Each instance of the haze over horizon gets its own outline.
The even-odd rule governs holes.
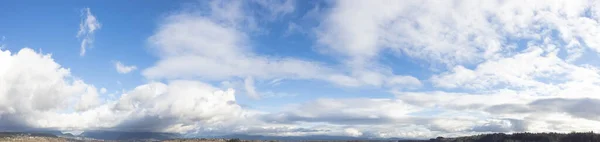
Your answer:
[[[379,138],[423,138],[464,136],[483,133],[600,131],[600,0],[492,0],[488,1],[470,0],[243,0],[105,1],[77,1],[67,0],[51,1],[9,0],[0,2],[0,131],[53,130],[76,132],[103,130],[111,131],[176,133],[188,136],[216,136],[236,134],[274,136],[304,136],[319,135]]]

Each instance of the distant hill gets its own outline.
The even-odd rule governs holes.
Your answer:
[[[236,134],[234,135],[228,135],[216,137],[215,138],[233,139],[236,138],[242,140],[272,140],[287,141],[308,140],[360,140],[399,140],[399,138],[388,139],[384,139],[380,138],[379,139],[367,138],[354,137],[346,136],[339,136],[319,135],[298,136],[270,136],[254,135]]]
[[[130,132],[110,131],[84,131],[83,133],[78,136],[89,138],[107,140],[162,140],[179,138],[181,136],[180,135],[172,133],[147,132]]]
[[[585,133],[567,133],[569,134],[561,133],[520,133],[506,134],[502,133],[486,134],[470,136],[451,138],[446,138],[440,137],[433,139],[428,140],[434,142],[600,142],[600,135],[592,132],[587,132]]]

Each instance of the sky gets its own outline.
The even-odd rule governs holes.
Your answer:
[[[163,1],[83,1],[67,0],[53,1],[10,0],[0,2],[0,131],[39,130],[81,131],[100,130],[144,132],[167,132],[199,137],[238,134],[275,136],[299,136],[324,135],[372,138],[428,138],[440,136],[450,137],[484,133],[600,131],[600,39],[600,2],[592,0],[498,0],[490,1],[468,0],[441,1],[435,0],[305,0],[227,0],[199,1],[185,0]]]

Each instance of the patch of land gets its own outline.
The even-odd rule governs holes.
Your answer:
[[[592,132],[587,132],[585,133],[519,133],[507,134],[501,133],[485,134],[469,136],[450,138],[439,137],[426,140],[326,140],[326,141],[345,142],[349,141],[352,142],[600,142],[600,135]],[[274,142],[278,140],[241,140],[236,138],[232,139],[225,139],[213,138],[209,139],[205,138],[187,138],[163,140],[151,139],[138,139],[116,140],[103,140],[80,137],[65,137],[57,136],[52,134],[34,133],[8,132],[0,132],[0,142],[76,142],[95,142],[106,141],[110,142],[121,141],[137,141],[141,142],[150,141],[175,142]],[[299,139],[300,140],[284,140],[287,141],[307,141]],[[309,140],[313,142],[325,142],[325,141],[321,141]]]

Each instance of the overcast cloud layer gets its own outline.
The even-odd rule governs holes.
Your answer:
[[[169,132],[201,136],[235,134],[292,136],[313,135],[339,135],[359,137],[396,137],[423,138],[465,135],[488,132],[543,132],[600,131],[600,71],[598,67],[600,48],[600,2],[589,0],[552,1],[518,0],[492,1],[465,0],[453,1],[342,0],[325,2],[306,13],[298,13],[295,1],[254,0],[250,1],[212,1],[195,9],[172,12],[161,19],[152,35],[147,38],[148,50],[159,59],[148,68],[140,68],[117,61],[110,61],[119,74],[141,74],[148,82],[132,89],[110,94],[104,89],[85,82],[85,78],[74,77],[69,69],[54,60],[51,54],[39,52],[26,47],[16,51],[10,51],[0,48],[0,130],[54,129],[68,131],[103,130]],[[280,106],[281,110],[271,111],[242,106],[236,100],[239,94],[246,94],[258,101],[272,93],[262,92],[257,89],[256,82],[270,82],[274,84],[284,79],[290,80],[323,82],[341,88],[373,88],[389,93],[390,98],[372,98],[369,93],[361,97],[332,98],[324,96],[317,99]],[[268,30],[271,22],[290,17],[293,13],[317,21],[316,25],[300,26],[290,22],[290,31],[307,36],[314,40],[314,52],[335,59],[334,63],[295,57],[261,55],[251,44],[254,36]],[[86,7],[83,11],[78,37],[82,40],[80,56],[92,45],[93,34],[101,27],[90,9]],[[431,75],[424,77],[398,73],[398,69],[380,60],[385,54],[413,61],[427,68]],[[215,82],[240,82],[225,87]]]

